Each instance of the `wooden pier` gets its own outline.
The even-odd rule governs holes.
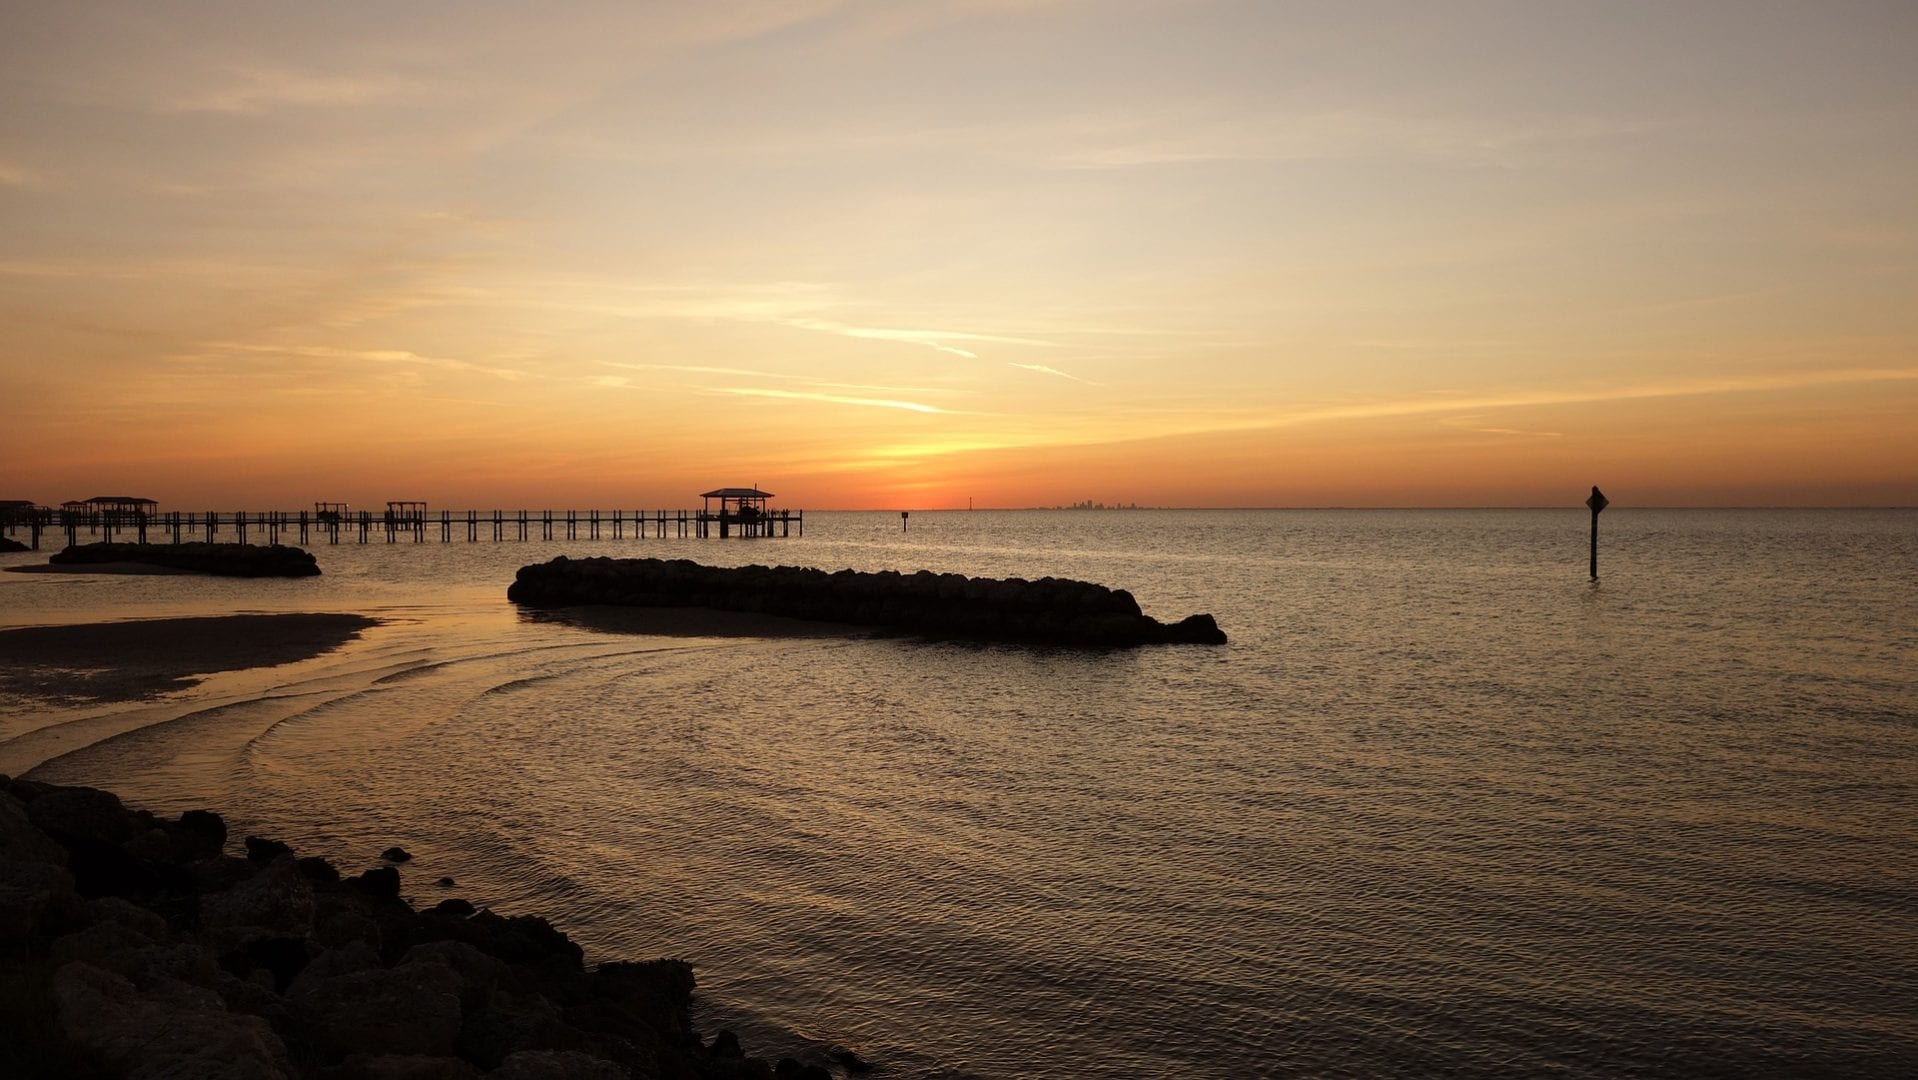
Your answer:
[[[32,549],[40,550],[43,533],[64,533],[68,547],[80,542],[81,533],[104,542],[204,542],[325,543],[474,542],[601,539],[689,537],[756,538],[803,536],[804,512],[799,510],[723,507],[719,510],[554,510],[426,511],[423,504],[392,504],[406,509],[385,512],[328,510],[304,511],[97,512],[40,509],[0,514],[0,534],[28,533]]]

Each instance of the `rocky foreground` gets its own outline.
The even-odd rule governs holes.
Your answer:
[[[931,637],[1103,647],[1128,647],[1152,644],[1225,644],[1226,637],[1209,614],[1194,615],[1170,625],[1144,615],[1131,593],[1090,583],[1048,577],[1037,580],[972,578],[956,574],[837,571],[784,567],[718,568],[683,560],[588,558],[561,558],[520,568],[507,598],[527,606],[549,608],[588,605],[648,607],[696,607],[892,629]]]
[[[69,546],[49,558],[50,565],[75,567],[117,563],[137,563],[211,575],[248,578],[318,576],[321,572],[313,555],[300,547],[279,545],[262,546],[236,543],[226,544],[193,542],[177,544],[144,544],[98,543]]]
[[[0,777],[0,1075],[128,1078],[464,1080],[612,1080],[633,1077],[830,1080],[824,1067],[746,1058],[729,1031],[704,1044],[689,1024],[692,969],[678,959],[584,966],[581,949],[542,918],[502,916],[452,897],[423,912],[401,899],[400,850],[386,852],[388,863],[352,876],[272,840],[246,836],[243,857],[228,854],[227,828],[218,814],[195,809],[172,821],[126,807],[110,792]],[[847,1068],[865,1066],[847,1053]]]

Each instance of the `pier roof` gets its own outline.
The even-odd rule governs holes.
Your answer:
[[[773,493],[764,492],[754,488],[721,488],[701,494],[701,498],[712,498],[735,499],[769,498],[773,497]]]

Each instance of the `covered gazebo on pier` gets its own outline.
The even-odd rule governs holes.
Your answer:
[[[711,536],[711,528],[716,522],[720,538],[728,538],[736,532],[743,537],[769,537],[775,535],[774,528],[778,527],[778,535],[788,535],[794,516],[788,511],[769,509],[768,502],[774,495],[751,486],[747,488],[724,488],[702,493],[702,508],[698,520],[698,536]],[[717,499],[717,511],[713,506]]]
[[[31,529],[36,541],[40,530],[51,523],[54,511],[29,500],[0,500],[0,535],[10,536],[17,529],[24,527]]]
[[[104,524],[110,526],[140,523],[157,511],[157,502],[149,499],[125,496],[97,496],[83,500],[63,502],[61,509],[69,521],[92,525]]]

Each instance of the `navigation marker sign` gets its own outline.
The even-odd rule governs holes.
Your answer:
[[[1609,501],[1595,484],[1586,502],[1591,511],[1590,552],[1590,577],[1595,583],[1598,579],[1598,518],[1601,511],[1609,505]]]

